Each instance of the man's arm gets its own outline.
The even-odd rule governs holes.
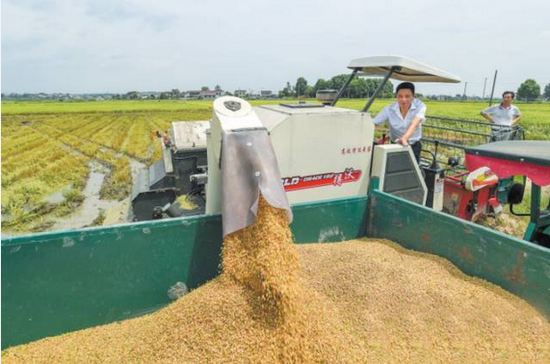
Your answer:
[[[400,144],[404,146],[409,146],[409,140],[417,129],[420,124],[426,119],[425,116],[427,108],[425,104],[422,103],[421,106],[412,121],[404,135],[396,140],[396,143]]]
[[[491,113],[493,107],[489,107],[483,110],[482,110],[480,114],[487,120],[492,123],[496,123],[490,114],[490,111]]]
[[[375,125],[379,125],[385,123],[388,119],[388,107],[385,107],[373,120],[373,124]]]
[[[512,119],[512,124],[510,125],[514,125],[521,119],[522,115],[518,115]]]
[[[494,119],[488,114],[483,114],[485,113],[481,112],[481,115],[490,122],[493,123],[495,123]]]
[[[409,144],[408,142],[418,127],[422,122],[423,118],[419,117],[415,117],[411,122],[410,126],[402,137],[397,139],[395,142],[404,146],[408,146]]]

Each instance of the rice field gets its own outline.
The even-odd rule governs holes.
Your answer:
[[[2,101],[2,119],[1,123],[2,143],[1,152],[2,164],[2,229],[15,233],[45,231],[51,224],[50,217],[64,216],[74,211],[82,201],[82,194],[89,172],[90,161],[99,162],[109,171],[100,191],[101,199],[122,200],[130,195],[132,183],[131,166],[133,161],[149,165],[161,158],[160,144],[153,135],[154,130],[168,130],[173,120],[205,120],[211,117],[212,101],[139,100],[134,101],[32,102]],[[550,104],[517,104],[523,114],[521,124],[526,131],[526,139],[550,140]],[[479,113],[487,104],[469,102],[427,102],[428,114],[482,120]],[[337,106],[361,110],[366,100],[341,100]],[[370,109],[373,116],[393,100],[377,100]],[[282,102],[279,100],[260,100],[250,102],[255,105]],[[52,202],[50,196],[57,194],[63,194],[62,201]]]
[[[57,217],[74,212],[83,198],[67,198],[67,196],[80,196],[89,174],[89,162],[96,161],[103,165],[109,171],[100,191],[101,198],[109,200],[123,200],[129,196],[132,184],[131,167],[132,160],[148,165],[161,158],[160,144],[155,139],[152,132],[156,130],[167,130],[172,120],[187,120],[194,117],[196,112],[189,113],[165,111],[155,112],[63,113],[41,114],[13,114],[2,115],[2,224],[3,230],[18,233],[43,231],[53,224],[47,217]],[[65,199],[59,203],[49,203],[49,196],[60,191]]]

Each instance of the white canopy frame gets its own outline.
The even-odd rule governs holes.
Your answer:
[[[331,105],[333,107],[355,76],[365,76],[369,77],[376,76],[384,76],[383,80],[365,106],[362,110],[363,113],[368,110],[387,82],[391,78],[404,81],[417,82],[460,83],[461,79],[453,74],[403,56],[372,56],[351,60],[348,66],[352,71],[351,75],[336,96]]]

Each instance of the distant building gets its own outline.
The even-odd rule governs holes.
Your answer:
[[[264,99],[274,98],[275,96],[271,90],[261,90],[260,93],[260,98],[266,98]]]
[[[223,91],[221,90],[208,90],[204,91],[200,91],[200,98],[205,99],[214,99],[221,96]]]
[[[186,98],[192,99],[196,99],[200,98],[201,94],[201,91],[199,90],[190,90],[192,91],[187,91],[186,96]]]
[[[247,91],[245,90],[235,90],[234,95],[237,97],[243,98],[247,96]]]

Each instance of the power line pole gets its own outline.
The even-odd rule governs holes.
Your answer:
[[[489,104],[489,106],[491,106],[493,101],[494,92],[497,76],[498,70],[495,70],[494,78],[492,88]]]
[[[484,102],[485,98],[486,87],[487,81],[487,77],[485,77],[483,89],[482,99]]]
[[[463,94],[463,100],[466,100],[466,91],[468,82],[465,82]]]

